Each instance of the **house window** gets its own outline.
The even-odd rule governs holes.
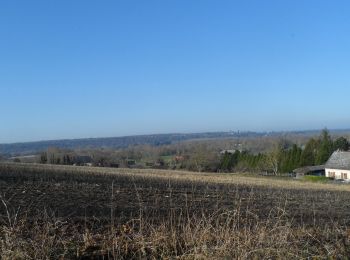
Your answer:
[[[342,173],[343,177],[341,178],[346,179],[347,179],[347,173]]]
[[[328,177],[333,178],[335,178],[335,172],[330,172],[329,170],[328,175]]]

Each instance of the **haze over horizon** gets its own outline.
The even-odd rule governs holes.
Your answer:
[[[315,1],[200,1],[106,1],[102,4],[94,1],[43,1],[4,1],[0,3],[0,119],[0,143],[79,138],[125,136],[158,133],[232,131],[285,131],[315,129],[344,129],[350,127],[349,112],[350,30],[350,3],[346,1]]]

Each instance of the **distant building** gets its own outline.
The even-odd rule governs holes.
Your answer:
[[[183,156],[178,156],[180,155],[176,156],[175,155],[174,159],[176,163],[181,162],[185,160],[185,157]]]
[[[325,165],[318,165],[316,166],[307,166],[296,169],[293,171],[296,177],[296,178],[300,178],[306,175],[321,176],[325,176]]]
[[[221,155],[228,153],[229,154],[233,154],[238,150],[234,149],[230,149],[232,150],[223,150],[219,153],[221,154],[223,154]]]
[[[339,179],[350,180],[350,152],[346,152],[337,150],[333,153],[327,162],[325,166],[325,176],[330,178]]]

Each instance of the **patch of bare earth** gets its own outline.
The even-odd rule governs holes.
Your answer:
[[[235,258],[244,259],[259,258],[343,258],[349,256],[350,222],[350,213],[349,186],[341,185],[306,183],[297,181],[208,173],[201,174],[175,171],[139,170],[39,165],[7,164],[0,166],[0,254],[2,259],[92,259],[124,259],[137,258],[150,259],[169,258],[192,259]]]

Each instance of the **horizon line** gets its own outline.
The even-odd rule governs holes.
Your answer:
[[[37,143],[45,142],[62,141],[84,140],[99,139],[125,138],[130,137],[137,137],[157,135],[179,135],[202,134],[225,133],[253,133],[260,134],[283,133],[296,133],[301,132],[305,133],[310,132],[318,132],[326,129],[331,132],[338,131],[350,131],[350,128],[338,128],[330,129],[326,127],[320,129],[294,130],[276,130],[266,131],[268,130],[263,131],[241,130],[214,131],[192,132],[174,132],[162,133],[140,134],[122,135],[118,136],[92,137],[65,138],[59,139],[54,139],[38,140],[28,141],[10,142],[0,143],[0,145],[14,145],[18,144]]]

